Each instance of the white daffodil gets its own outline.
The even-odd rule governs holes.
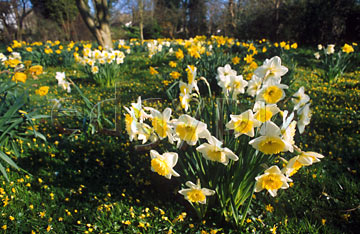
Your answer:
[[[234,70],[232,70],[230,65],[228,64],[227,64],[223,67],[218,67],[217,70],[218,73],[216,78],[218,79],[216,80],[220,80],[221,77],[236,76],[237,72]]]
[[[280,112],[280,109],[278,108],[276,104],[272,104],[266,105],[265,102],[259,101],[255,103],[253,110],[255,113],[254,118],[263,123],[270,120],[275,115]]]
[[[299,117],[299,119],[297,123],[297,126],[300,133],[301,134],[303,133],[306,125],[310,124],[311,114],[312,116],[312,111],[310,109],[310,103],[307,104],[297,111],[297,113]]]
[[[281,132],[283,136],[283,139],[291,145],[294,145],[295,143],[294,138],[296,131],[296,126],[297,122],[296,121],[292,121],[294,117],[294,112],[292,112],[288,117],[288,112],[287,110],[283,112],[281,112],[283,116],[283,123],[281,127]],[[290,152],[293,152],[292,149],[289,149]]]
[[[260,89],[262,84],[262,78],[257,77],[259,76],[253,75],[251,79],[248,83],[248,85],[247,92],[250,96],[255,97],[255,96]]]
[[[238,137],[243,134],[253,137],[254,135],[254,129],[255,127],[259,127],[261,124],[261,122],[254,118],[253,112],[250,110],[248,110],[239,115],[230,115],[231,120],[225,126],[229,129],[233,129],[235,134],[235,137]]]
[[[218,85],[222,88],[223,92],[223,94],[227,97],[229,94],[231,88],[230,83],[230,76],[219,76],[218,79]]]
[[[278,167],[277,166],[273,166],[265,170],[264,174],[255,178],[256,179],[255,192],[259,192],[265,189],[269,192],[271,196],[275,197],[277,194],[278,189],[287,189],[289,186],[288,182],[292,182],[292,180],[284,175],[282,173]]]
[[[190,187],[187,189],[181,189],[179,192],[180,194],[184,196],[186,200],[187,200],[191,203],[197,203],[206,204],[206,196],[210,196],[215,194],[215,192],[216,191],[205,188],[201,188],[200,180],[199,179],[196,185],[193,182],[189,181],[186,182],[186,186]]]
[[[197,147],[196,150],[202,153],[203,157],[207,159],[207,160],[219,162],[225,164],[223,165],[227,165],[229,161],[229,158],[237,162],[238,158],[230,149],[226,148],[222,148],[222,142],[217,139],[213,136],[212,136],[208,139],[208,143],[205,143]]]
[[[251,145],[256,149],[260,151],[265,154],[277,154],[281,152],[291,151],[293,150],[293,146],[287,142],[282,139],[281,135],[281,131],[279,127],[274,123],[270,121],[266,121],[262,126],[260,130],[260,132],[261,136],[257,138],[251,140],[249,143]]]
[[[58,82],[58,84],[59,84],[65,80],[65,72],[56,72],[56,77],[55,77]]]
[[[188,85],[191,87],[191,90],[194,89],[197,91],[195,92],[199,92],[199,89],[197,85],[197,81],[195,80],[197,72],[197,68],[194,66],[192,66],[188,65],[186,70],[187,70]]]
[[[136,117],[141,123],[144,119],[148,118],[148,117],[142,108],[142,103],[141,96],[139,96],[137,102],[138,103],[131,103],[131,106],[134,111]]]
[[[195,119],[188,115],[185,114],[180,116],[178,120],[173,120],[173,123],[175,127],[175,131],[178,138],[178,142],[177,147],[179,147],[181,142],[181,141],[185,141],[187,144],[191,145],[195,145],[197,142],[199,138],[209,138],[210,134],[208,130],[207,131],[207,126],[206,124]]]
[[[299,156],[298,160],[302,165],[307,166],[314,164],[312,163],[320,162],[319,158],[324,158],[324,156],[318,153],[314,152],[302,152]]]
[[[64,80],[63,82],[59,83],[59,85],[61,88],[65,90],[69,93],[71,92],[70,82],[68,82]]]
[[[124,108],[128,113],[125,114],[125,128],[129,136],[130,141],[134,140],[133,139],[137,140],[138,129],[137,128],[137,119],[135,115],[134,109],[133,108],[127,109],[129,108],[125,107]]]
[[[268,104],[275,104],[281,100],[285,97],[285,94],[284,89],[286,89],[289,87],[286,85],[278,83],[269,82],[260,89],[256,97],[256,101],[264,101]]]
[[[287,164],[281,171],[288,177],[290,177],[297,173],[297,172],[303,165],[298,161],[299,157],[300,156],[296,156],[292,158],[291,158]]]
[[[232,98],[235,99],[236,99],[237,95],[241,93],[245,93],[245,88],[248,84],[248,82],[244,80],[242,75],[238,75],[240,76],[230,76],[229,86],[231,87]]]
[[[151,149],[150,153],[151,159],[151,170],[168,179],[171,179],[172,176],[179,177],[180,175],[172,168],[176,165],[178,158],[178,154],[173,152],[167,152],[161,155],[156,151]]]
[[[297,110],[303,106],[308,102],[310,101],[310,97],[304,93],[304,87],[302,86],[293,96],[293,98],[291,99],[295,106],[294,105],[294,110]]]
[[[328,44],[326,50],[326,54],[329,54],[327,55],[335,53],[335,48],[334,50],[335,46],[334,44]]]
[[[191,97],[192,86],[184,82],[180,81],[179,83],[180,93],[179,98],[181,107],[186,111],[188,110],[190,101],[191,101]]]
[[[321,58],[319,57],[321,57],[319,52],[315,52],[314,55],[314,56],[317,60]]]
[[[137,133],[137,139],[142,141],[142,144],[144,144],[149,140],[152,142],[156,141],[157,138],[155,134],[154,135],[154,130],[147,124],[141,122],[137,122],[136,124],[136,128],[138,132]]]
[[[173,140],[172,129],[170,123],[170,119],[172,110],[170,108],[166,108],[161,114],[158,110],[152,108],[150,109],[151,115],[152,124],[154,131],[159,135],[160,139],[164,139],[168,136],[170,144],[171,143],[173,143],[174,139]]]
[[[276,56],[274,58],[268,59],[265,60],[262,66],[258,67],[254,72],[255,75],[263,79],[264,83],[266,83],[270,81],[272,81],[275,83],[280,83],[281,79],[281,76],[285,75],[288,71],[288,67],[287,69],[286,67],[281,65],[281,61],[280,57]]]

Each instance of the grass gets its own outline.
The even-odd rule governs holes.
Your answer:
[[[274,198],[263,192],[256,195],[244,227],[238,229],[225,222],[214,218],[211,211],[206,220],[198,220],[187,202],[178,193],[179,183],[167,180],[150,171],[150,158],[147,152],[136,151],[124,130],[117,136],[82,134],[70,136],[58,131],[51,123],[50,118],[39,123],[39,129],[47,138],[46,142],[33,138],[30,143],[22,145],[22,157],[15,160],[27,173],[8,168],[10,183],[1,176],[0,197],[2,201],[0,211],[0,227],[3,233],[180,233],[217,233],[247,233],[251,232],[264,233],[355,233],[360,227],[360,189],[359,174],[360,137],[359,132],[360,74],[358,70],[348,73],[336,83],[325,83],[316,75],[316,71],[305,65],[311,63],[308,58],[305,62],[301,59],[294,75],[295,81],[290,89],[295,90],[304,85],[312,100],[313,115],[311,124],[301,139],[301,149],[319,152],[326,156],[321,163],[303,169],[293,177],[295,182],[288,190],[281,192]],[[165,99],[166,84],[171,70],[168,65],[169,58],[152,60],[146,57],[144,53],[137,53],[126,57],[124,69],[118,80],[116,95],[120,97],[121,105],[128,105],[140,96],[144,98],[157,97]],[[67,98],[67,106],[81,105],[80,98],[74,91],[70,95],[58,88],[54,72],[65,70],[58,67],[49,67],[39,80],[28,80],[24,85],[31,95],[31,101],[45,114],[51,115],[52,99]],[[114,89],[99,88],[74,66],[66,69],[66,75],[73,80],[93,103],[114,97]],[[35,89],[45,85],[50,86],[50,93],[45,97],[35,96]],[[81,119],[63,120],[66,126],[81,126]],[[153,76],[149,74],[149,66],[153,66],[161,73]],[[311,54],[307,49],[304,54]]]

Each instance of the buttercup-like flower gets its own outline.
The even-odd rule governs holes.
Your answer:
[[[201,188],[200,180],[198,180],[197,185],[196,185],[190,181],[187,181],[185,185],[189,187],[189,189],[181,189],[179,192],[180,194],[184,196],[186,200],[187,200],[191,203],[197,203],[206,204],[206,196],[210,196],[215,194],[215,192],[216,191],[205,188]]]
[[[277,194],[278,189],[287,189],[289,186],[288,182],[292,182],[292,180],[283,175],[279,168],[277,166],[273,166],[265,170],[264,174],[255,178],[256,179],[255,192],[259,192],[265,189],[269,192],[271,196],[275,197]]]
[[[254,135],[254,129],[255,127],[259,127],[261,124],[261,122],[254,118],[253,112],[250,110],[248,110],[239,115],[230,115],[231,120],[225,126],[229,129],[233,129],[235,134],[235,137],[238,137],[243,134],[253,137]]]
[[[168,179],[171,179],[172,176],[179,177],[180,175],[172,168],[176,165],[178,158],[178,154],[173,152],[167,152],[161,155],[156,151],[151,149],[150,153],[151,159],[151,170]]]
[[[265,154],[277,154],[281,152],[292,151],[294,147],[287,142],[282,139],[281,135],[281,131],[279,127],[274,123],[270,121],[266,121],[262,126],[260,130],[260,132],[261,136],[257,138],[251,140],[249,143],[251,145],[256,149],[260,151]]]
[[[43,86],[39,88],[40,89],[35,90],[35,93],[41,96],[45,96],[48,92],[49,90],[49,86]]]
[[[222,142],[217,139],[213,136],[207,139],[209,143],[205,143],[196,148],[196,150],[202,153],[203,157],[207,159],[207,160],[219,162],[225,164],[223,165],[227,165],[229,161],[229,158],[237,162],[238,158],[230,149],[226,148],[222,148]]]

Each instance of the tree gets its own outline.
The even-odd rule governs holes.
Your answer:
[[[106,0],[92,0],[94,7],[92,11],[87,1],[83,0],[75,0],[80,13],[85,23],[100,45],[106,48],[113,48],[112,38],[111,40],[110,22],[109,24],[110,19],[109,4],[112,5]]]
[[[40,15],[46,19],[49,19],[55,22],[60,27],[61,27],[65,35],[66,40],[71,40],[71,34],[73,26],[73,22],[74,22],[79,12],[75,3],[75,0],[59,0],[55,1],[49,0],[31,0],[34,9],[37,15]]]
[[[7,1],[0,1],[0,17],[3,28],[5,34],[8,39],[15,38],[20,41],[22,40],[24,20],[33,10],[30,6],[30,0],[9,0]],[[14,35],[10,35],[13,33]]]

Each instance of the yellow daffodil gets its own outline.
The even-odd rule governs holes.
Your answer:
[[[161,155],[156,151],[151,149],[150,153],[151,159],[151,170],[168,179],[171,179],[172,176],[179,177],[180,175],[172,168],[176,165],[178,158],[178,154],[173,152],[167,152]]]
[[[180,49],[178,49],[175,53],[175,55],[178,60],[182,60],[184,58],[184,54],[182,50]]]
[[[287,142],[282,139],[281,135],[281,131],[279,127],[274,123],[270,121],[266,121],[262,126],[260,130],[260,132],[261,136],[257,138],[251,140],[249,143],[251,145],[256,149],[260,151],[265,154],[277,154],[281,152],[292,151],[294,147]]]
[[[350,45],[345,43],[343,47],[342,46],[342,51],[348,54],[349,53],[350,53],[354,52],[354,48]]]
[[[203,157],[207,159],[207,160],[219,162],[225,165],[227,165],[229,161],[229,158],[237,162],[238,158],[230,149],[221,147],[223,143],[217,139],[213,136],[211,136],[211,137],[207,139],[209,143],[205,143],[197,147],[196,150],[202,153]]]
[[[236,56],[237,57],[233,57],[232,59],[232,63],[235,65],[239,64],[240,62],[240,58]]]
[[[27,75],[24,73],[20,72],[16,72],[13,77],[12,80],[13,81],[17,82],[21,82],[25,83],[27,78]]]
[[[43,86],[41,87],[35,91],[35,93],[41,96],[45,96],[48,92],[49,90],[49,86]]]
[[[236,137],[238,137],[243,134],[253,137],[254,135],[254,129],[255,127],[259,127],[261,124],[261,122],[254,118],[253,112],[250,110],[248,110],[239,115],[230,115],[231,121],[226,124],[226,128],[234,130],[235,136]]]
[[[187,189],[181,189],[179,192],[180,194],[184,196],[186,200],[187,200],[191,203],[197,203],[206,204],[206,196],[210,196],[215,194],[215,192],[216,191],[205,188],[201,188],[200,180],[199,179],[196,185],[190,181],[186,181],[186,186],[190,187]]]
[[[283,175],[279,168],[277,166],[273,166],[265,170],[264,174],[255,178],[256,179],[255,192],[259,192],[265,189],[269,192],[271,196],[275,197],[277,194],[278,189],[287,189],[289,186],[288,182],[292,182],[292,180]]]
[[[40,65],[35,65],[29,68],[29,73],[33,74],[31,75],[37,75],[35,76],[42,74],[43,72],[43,67]]]

